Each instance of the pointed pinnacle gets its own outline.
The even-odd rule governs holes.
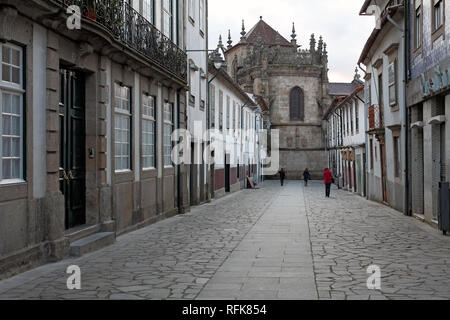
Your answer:
[[[228,42],[227,40],[228,47],[227,47],[228,49],[232,47],[232,43],[231,34],[230,30],[228,30]]]
[[[293,23],[292,34],[291,36],[293,40],[294,39],[296,38],[295,23]]]

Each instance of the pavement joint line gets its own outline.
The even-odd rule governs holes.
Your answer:
[[[229,253],[226,258],[222,261],[221,265],[217,268],[215,272],[211,277],[210,279],[213,279],[214,277],[226,262],[239,246],[245,239],[250,232],[252,231],[255,226],[269,209],[273,203],[278,197],[282,190],[283,189],[280,189],[275,197],[262,209],[262,213],[254,223],[248,230],[245,234],[232,250]],[[193,300],[197,300],[198,298],[209,282],[209,281],[203,285],[202,289],[200,289]],[[259,188],[255,191],[260,190]]]
[[[303,197],[303,201],[305,208],[305,214],[307,222],[308,230],[308,235],[310,250],[310,255],[311,253],[313,271],[314,281],[316,292],[317,299],[320,299],[320,295],[319,293],[317,280],[316,263],[314,257],[313,246],[311,234],[311,229],[309,215],[309,211],[307,202],[307,198],[305,194],[305,187],[303,184],[301,187]]]

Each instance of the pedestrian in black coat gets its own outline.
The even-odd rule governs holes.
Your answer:
[[[308,168],[307,167],[303,173],[304,181],[306,187],[308,184],[308,182],[311,178],[310,173]]]
[[[283,168],[279,171],[281,186],[284,186],[284,181],[286,177],[286,172],[284,168]]]

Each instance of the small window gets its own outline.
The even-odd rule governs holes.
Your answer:
[[[2,73],[1,81],[10,85],[22,88],[22,50],[18,47],[7,45],[2,45],[1,48],[2,55],[1,59]]]
[[[370,138],[370,170],[373,170],[374,168],[374,149],[373,140],[374,139]]]
[[[354,133],[354,125],[353,110],[353,104],[351,104],[350,107],[350,119],[351,131],[351,135],[355,134]]]
[[[438,30],[443,24],[443,0],[433,0],[433,25],[433,32]]]
[[[397,105],[397,58],[396,60],[395,58],[393,62],[389,64],[388,68],[389,86],[389,102],[390,106],[394,106]]]
[[[355,103],[355,124],[356,132],[358,135],[359,131],[359,104],[357,103]]]
[[[216,109],[215,111],[216,105],[216,101],[215,96],[216,98],[215,86],[211,84],[210,87],[210,118],[211,128],[214,129],[215,129],[216,121],[215,122]]]
[[[204,6],[205,6],[204,1],[206,0],[199,0],[199,23],[200,31],[204,32],[205,26],[205,20],[204,22],[205,17],[205,13]]]
[[[393,137],[394,157],[394,167],[395,177],[398,178],[400,177],[401,165],[400,160],[401,162],[400,147],[400,138],[399,136],[395,136]]]
[[[227,102],[226,103],[226,129],[230,129],[230,98],[228,95],[226,98]]]
[[[415,49],[417,49],[421,47],[422,45],[422,7],[423,6],[419,5],[415,12],[414,31],[414,37]]]
[[[197,0],[188,0],[189,2],[189,9],[188,7],[189,12],[189,16],[191,20],[195,22],[196,17],[195,16],[195,1]]]
[[[115,124],[114,128],[115,136],[115,171],[126,171],[131,170],[131,121],[132,117],[131,102],[131,88],[115,83]]]
[[[144,170],[152,169],[156,167],[155,155],[156,137],[156,98],[151,95],[143,94],[142,99],[143,106],[142,107],[142,155],[143,163],[142,165]]]
[[[219,130],[222,130],[223,128],[223,93],[220,89],[219,91]]]
[[[173,142],[172,141],[172,134],[174,130],[174,104],[169,102],[165,102],[164,107],[164,166],[169,167],[173,166],[172,157]]]

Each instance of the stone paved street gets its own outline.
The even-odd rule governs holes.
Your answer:
[[[422,223],[384,206],[343,191],[333,190],[331,199],[325,199],[322,183],[317,182],[306,188],[299,182],[290,181],[282,189],[277,182],[267,182],[258,190],[246,190],[194,209],[189,215],[175,217],[118,238],[115,245],[77,259],[68,259],[58,263],[48,265],[0,282],[0,299],[246,299],[450,299],[450,238],[441,236],[437,231]],[[82,271],[82,290],[69,291],[66,287],[68,265],[79,265]],[[368,290],[366,284],[368,276],[366,270],[372,263],[382,268],[381,291]]]

